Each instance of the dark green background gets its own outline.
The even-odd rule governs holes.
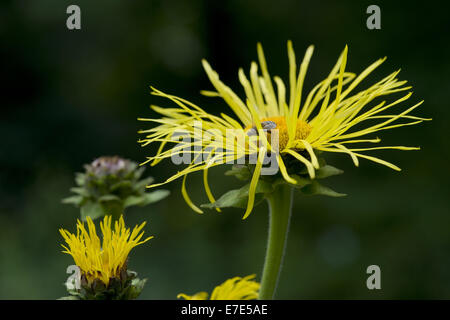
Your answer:
[[[307,76],[306,89],[310,88],[328,74],[345,45],[349,44],[348,71],[359,72],[379,57],[388,56],[388,60],[364,83],[363,87],[399,68],[401,79],[408,79],[415,93],[400,111],[424,98],[424,103],[414,114],[433,118],[432,122],[379,133],[385,144],[422,146],[420,151],[386,151],[372,153],[397,164],[404,170],[400,173],[364,160],[357,169],[347,156],[331,156],[326,159],[347,172],[330,180],[328,184],[350,196],[342,198],[296,196],[286,257],[277,297],[287,299],[309,299],[450,298],[449,174],[448,121],[449,117],[450,56],[448,11],[438,2],[378,1],[382,15],[382,29],[370,31],[366,27],[368,1],[240,1],[69,1],[43,0],[39,1],[2,1],[0,15],[0,57],[3,81],[0,126],[0,299],[54,299],[64,294],[65,269],[73,260],[61,253],[59,227],[74,229],[78,209],[59,203],[73,185],[73,174],[97,156],[117,154],[140,162],[155,149],[139,147],[137,131],[148,126],[135,119],[154,116],[148,107],[151,103],[166,106],[171,104],[149,94],[149,85],[189,99],[212,113],[230,112],[221,100],[199,96],[200,89],[212,89],[199,61],[206,57],[225,82],[243,96],[237,76],[239,66],[249,70],[250,62],[256,59],[256,42],[262,41],[271,74],[286,78],[288,70],[286,40],[292,39],[299,60],[310,43],[316,48]],[[130,226],[147,219],[147,232],[156,236],[151,242],[135,249],[130,260],[130,268],[149,279],[141,299],[174,299],[179,292],[193,293],[202,290],[208,291],[229,277],[254,273],[261,275],[268,221],[266,204],[258,206],[247,220],[241,221],[242,210],[226,210],[220,214],[210,211],[198,216],[182,200],[179,180],[166,186],[173,192],[169,198],[151,207],[131,209],[126,219]],[[240,185],[232,177],[223,178],[223,169],[211,171],[211,184],[216,195]],[[82,31],[69,31],[66,27],[66,9],[69,4],[79,4],[82,12]],[[382,290],[369,291],[366,287],[366,267],[372,264],[380,265],[382,273]],[[160,181],[179,170],[168,161],[145,171]],[[206,202],[200,176],[193,175],[189,181],[192,198],[198,203]]]

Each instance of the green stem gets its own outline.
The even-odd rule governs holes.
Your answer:
[[[268,198],[269,208],[269,227],[268,242],[259,296],[259,300],[266,300],[273,299],[279,277],[284,255],[287,239],[292,206],[292,199],[293,189],[289,186],[285,184],[281,184]]]
[[[124,207],[122,203],[116,202],[115,201],[110,203],[106,206],[105,214],[113,216],[112,217],[112,223],[114,226],[114,222],[119,220],[121,215],[124,214]]]

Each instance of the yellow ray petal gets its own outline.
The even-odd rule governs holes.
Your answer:
[[[246,210],[244,214],[243,219],[247,218],[251,212],[253,208],[255,197],[255,193],[261,170],[265,154],[266,154],[266,149],[262,147],[259,151],[258,156],[257,163],[251,180],[249,189],[248,194],[248,201]]]
[[[183,197],[186,203],[188,204],[191,209],[200,214],[203,214],[203,211],[194,204],[191,200],[186,190],[186,186],[185,186],[187,175],[184,175],[182,182],[182,189],[181,189]]]
[[[203,180],[206,193],[208,198],[211,203],[215,203],[215,199],[211,191],[208,181],[208,168],[205,168],[203,171]],[[216,208],[216,211],[221,212],[220,208]]]
[[[287,153],[293,156],[304,164],[305,164],[306,167],[311,178],[312,179],[316,178],[315,177],[315,172],[314,167],[311,162],[298,153],[290,149],[285,149],[283,152],[283,153]]]

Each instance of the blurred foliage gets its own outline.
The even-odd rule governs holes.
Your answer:
[[[153,181],[153,177],[148,177],[141,179],[145,168],[137,163],[130,160],[121,158],[116,156],[103,156],[96,159],[90,164],[84,165],[85,169],[84,173],[78,172],[75,176],[75,181],[77,186],[70,189],[75,194],[62,200],[63,203],[72,204],[80,209],[81,220],[85,221],[89,216],[92,220],[105,215],[111,215],[113,220],[119,220],[120,216],[125,213],[125,209],[132,206],[145,206],[161,200],[168,196],[169,191],[161,189],[151,192],[147,192],[146,186],[150,185]]]
[[[286,78],[288,71],[286,41],[291,38],[300,58],[309,43],[317,46],[305,83],[307,91],[327,74],[345,45],[349,45],[348,69],[357,73],[379,57],[388,56],[387,61],[362,86],[401,67],[400,78],[409,80],[415,91],[407,106],[424,99],[424,104],[416,114],[434,118],[432,122],[381,133],[385,144],[418,145],[423,150],[410,152],[386,151],[374,152],[404,169],[399,173],[364,160],[357,169],[346,156],[327,157],[327,162],[345,170],[344,175],[329,178],[331,186],[349,196],[341,198],[298,196],[295,201],[287,252],[277,298],[293,299],[354,298],[450,298],[449,175],[448,121],[450,114],[447,95],[450,84],[450,44],[448,40],[448,12],[434,2],[410,2],[378,1],[382,16],[382,29],[370,31],[365,26],[369,1],[304,1],[288,0],[210,1],[204,0],[182,1],[76,1],[82,12],[82,30],[68,31],[65,24],[67,6],[75,3],[64,0],[20,1],[7,0],[0,3],[0,54],[4,78],[0,133],[3,138],[0,159],[0,299],[55,299],[65,293],[66,267],[72,263],[70,257],[61,253],[59,227],[73,229],[80,210],[60,203],[72,185],[74,172],[100,155],[116,154],[140,162],[155,149],[139,147],[137,131],[148,124],[137,122],[136,117],[151,117],[150,104],[171,105],[149,94],[149,85],[186,98],[216,114],[228,110],[222,101],[199,96],[199,90],[211,88],[201,67],[200,58],[207,58],[225,82],[242,94],[237,77],[238,67],[249,68],[251,60],[256,60],[256,41],[262,41],[271,73]],[[221,214],[211,210],[202,215],[192,212],[184,202],[180,192],[181,180],[167,185],[172,194],[163,201],[146,208],[132,207],[126,221],[130,226],[147,219],[146,229],[156,239],[132,252],[129,267],[149,280],[140,299],[174,299],[178,293],[209,290],[226,278],[261,272],[267,231],[267,204],[260,204],[248,219],[243,222],[241,209],[224,209]],[[226,167],[210,171],[210,182],[215,196],[240,186],[233,177],[223,177]],[[382,290],[369,291],[366,287],[366,267],[372,264],[380,265],[382,273]],[[206,202],[201,176],[192,175],[188,181],[191,198],[200,204]],[[145,172],[160,182],[179,169],[167,161]]]

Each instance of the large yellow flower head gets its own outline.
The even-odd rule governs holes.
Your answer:
[[[68,246],[62,245],[65,250],[63,252],[71,255],[82,274],[90,284],[96,279],[100,280],[107,286],[111,278],[120,278],[120,273],[126,270],[126,264],[128,255],[133,248],[149,240],[154,237],[148,237],[144,240],[140,241],[144,233],[142,230],[146,223],[144,222],[139,226],[135,226],[132,232],[126,226],[122,215],[118,221],[115,221],[114,228],[112,226],[112,220],[111,216],[105,216],[103,220],[100,224],[103,239],[102,242],[97,234],[95,225],[91,218],[87,216],[87,229],[84,223],[79,220],[77,222],[77,233],[73,234],[66,230],[62,229],[59,230],[66,242]]]
[[[207,180],[208,168],[226,163],[235,163],[244,158],[248,159],[252,155],[257,158],[252,174],[248,195],[248,202],[244,218],[250,214],[255,201],[255,191],[260,178],[264,160],[270,152],[275,155],[279,171],[286,182],[296,186],[298,181],[290,174],[287,159],[296,161],[305,166],[311,179],[315,178],[316,170],[320,168],[317,153],[322,152],[342,153],[348,155],[357,167],[360,157],[400,171],[396,165],[365,153],[369,151],[380,149],[418,150],[418,147],[392,146],[368,147],[359,144],[375,144],[381,141],[375,134],[379,131],[417,124],[428,119],[409,115],[422,101],[402,111],[388,112],[411,96],[411,91],[389,103],[375,99],[411,89],[405,82],[397,79],[398,71],[394,72],[364,90],[356,90],[361,82],[383,62],[385,58],[377,60],[358,75],[346,71],[347,57],[347,46],[343,51],[328,76],[314,87],[307,95],[303,95],[303,85],[314,47],[309,46],[298,69],[292,43],[288,41],[289,87],[277,76],[272,78],[269,73],[262,47],[259,43],[257,49],[259,64],[252,62],[249,79],[241,68],[237,74],[245,92],[244,101],[219,79],[218,75],[204,59],[203,66],[216,91],[202,91],[203,95],[221,97],[233,111],[234,117],[224,114],[215,117],[187,100],[153,89],[152,94],[170,99],[178,106],[171,108],[151,107],[162,115],[163,119],[139,119],[159,123],[155,128],[140,131],[147,136],[139,141],[143,146],[153,143],[159,143],[158,153],[146,161],[154,165],[166,158],[188,153],[193,156],[190,163],[163,183],[152,185],[157,186],[183,177],[182,194],[190,207],[201,214],[201,209],[194,205],[187,194],[185,186],[187,174],[203,170],[205,190],[210,202],[215,201]],[[184,132],[182,144],[175,138],[180,130]],[[277,130],[278,139],[272,140],[274,129]]]
[[[252,300],[258,298],[258,293],[260,286],[259,282],[254,281],[255,275],[250,275],[242,278],[240,277],[236,277],[227,280],[223,283],[215,288],[212,293],[209,300]],[[177,298],[182,298],[186,300],[208,300],[208,292],[200,292],[190,296],[182,293],[177,296]]]

